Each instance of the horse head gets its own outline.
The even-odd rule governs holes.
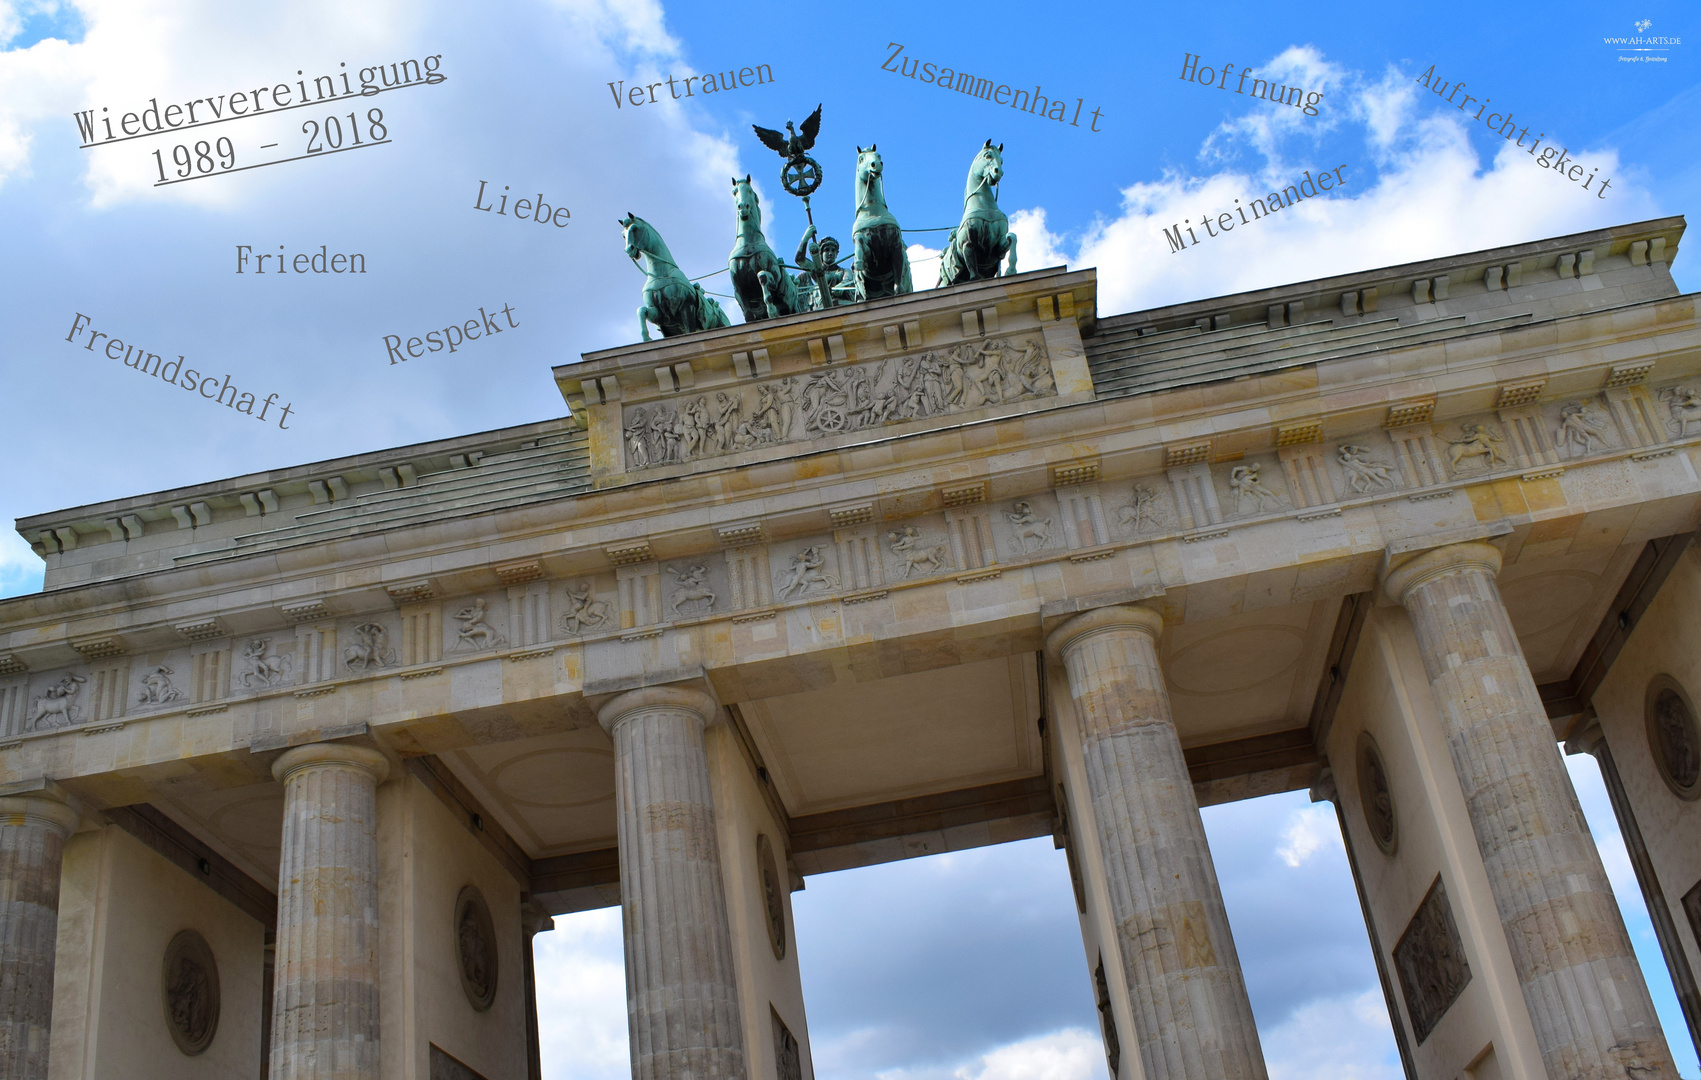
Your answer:
[[[617,222],[622,226],[625,242],[625,251],[629,258],[638,259],[639,254],[652,249],[646,242],[648,233],[653,232],[645,221],[629,211],[626,216]]]
[[[856,174],[858,181],[862,182],[865,177],[880,178],[883,172],[883,160],[877,150],[877,144],[872,144],[866,150],[858,146],[857,151],[858,156]]]
[[[971,166],[965,191],[965,199],[982,186],[993,187],[999,184],[1002,178],[1002,143],[995,147],[989,138],[976,154]]]
[[[759,200],[751,183],[751,178],[748,174],[744,179],[732,178],[735,206],[738,220],[741,226],[753,223],[754,227],[759,230],[761,226],[761,214]]]
[[[649,256],[650,262],[646,269],[646,274],[667,276],[674,272],[674,261],[668,248],[655,228],[643,218],[629,212],[620,222],[625,231],[625,250],[628,257],[638,261],[640,255]]]

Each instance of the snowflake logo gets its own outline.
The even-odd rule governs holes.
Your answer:
[[[1636,22],[1635,26],[1638,32],[1646,32],[1652,25],[1651,20],[1644,20],[1646,19]]]

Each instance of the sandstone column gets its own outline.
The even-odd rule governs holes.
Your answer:
[[[0,1076],[22,1080],[47,1080],[63,844],[76,827],[77,814],[65,803],[62,792],[50,782],[37,782],[29,792],[0,798]]]
[[[522,950],[524,983],[526,1002],[528,1080],[542,1080],[541,1055],[534,949],[534,938],[537,933],[554,930],[553,918],[535,897],[525,896],[521,909],[521,925],[524,942]]]
[[[1251,1009],[1155,649],[1163,620],[1153,611],[1135,607],[1107,607],[1077,615],[1050,633],[1047,646],[1065,662],[1071,695],[1080,714],[1082,748],[1121,958],[1133,1007],[1134,1034],[1146,1080],[1260,1080],[1267,1076]]]
[[[286,786],[280,869],[270,1080],[377,1080],[379,1067],[376,787],[389,771],[386,759],[375,750],[347,744],[311,744],[290,749],[273,764],[273,774]]]
[[[1428,551],[1393,565],[1383,585],[1409,611],[1433,695],[1548,1075],[1556,1080],[1651,1080],[1678,1077],[1603,867],[1566,774],[1549,721],[1494,581],[1502,561],[1496,547],[1473,541]]]
[[[615,743],[616,789],[630,1036],[634,1080],[745,1080],[745,1055],[703,730],[719,711],[714,700],[700,690],[654,686],[622,693],[602,706],[598,718]]]

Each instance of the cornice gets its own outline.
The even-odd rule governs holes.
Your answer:
[[[839,528],[837,509],[867,502],[869,521],[891,521],[943,509],[948,490],[979,484],[990,502],[1056,487],[1053,470],[1092,457],[1106,483],[1162,473],[1168,450],[1191,437],[1206,439],[1208,460],[1222,461],[1275,448],[1288,421],[1301,416],[1325,439],[1381,423],[1392,405],[1422,395],[1435,400],[1433,423],[1492,408],[1508,370],[1518,373],[1530,358],[1543,361],[1545,397],[1598,390],[1617,367],[1648,357],[1658,364],[1652,377],[1667,381],[1701,372],[1701,352],[1689,345],[1669,351],[1645,346],[1698,332],[1693,295],[1565,316],[1542,324],[1495,332],[1500,348],[1449,363],[1448,344],[1413,343],[1388,358],[1435,350],[1436,359],[1415,369],[1396,364],[1336,380],[1331,369],[1361,364],[1361,357],[1328,361],[1299,385],[1288,372],[1122,399],[1066,404],[915,433],[871,436],[866,442],[679,477],[661,476],[491,512],[447,510],[428,524],[385,531],[330,545],[315,541],[0,600],[0,626],[39,633],[75,619],[77,635],[175,624],[243,610],[259,617],[236,624],[240,634],[270,623],[278,607],[333,594],[349,598],[336,609],[347,616],[394,607],[382,585],[427,573],[446,574],[450,593],[506,585],[496,568],[520,561],[543,560],[550,575],[585,574],[609,568],[606,546],[634,538],[648,540],[653,558],[674,559],[722,549],[725,524],[757,522],[770,542]],[[1519,340],[1560,322],[1590,326],[1595,327],[1555,343]],[[1627,325],[1625,316],[1640,309],[1647,315]]]
[[[1651,246],[1654,240],[1664,241],[1658,257],[1669,266],[1676,255],[1687,223],[1681,214],[1571,234],[1343,274],[1102,317],[1098,326],[1104,331],[1147,325],[1157,329],[1192,325],[1199,319],[1234,313],[1264,318],[1268,308],[1302,300],[1313,310],[1328,311],[1336,308],[1342,293],[1375,290],[1385,297],[1409,292],[1414,282],[1444,276],[1457,284],[1480,279],[1487,269],[1519,262],[1529,269],[1553,266],[1557,257],[1589,250],[1601,261],[1611,255],[1629,255],[1635,243]]]

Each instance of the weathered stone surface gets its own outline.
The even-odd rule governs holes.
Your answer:
[[[1106,607],[1076,616],[1052,632],[1047,643],[1066,663],[1070,691],[1080,713],[1087,774],[1120,949],[1135,1014],[1134,1038],[1147,1080],[1260,1080],[1267,1075],[1247,993],[1155,649],[1162,618],[1146,608]]]
[[[700,690],[654,687],[624,692],[601,706],[598,719],[614,740],[630,1040],[634,1080],[741,1080],[746,1074],[740,1012],[703,729],[719,710],[714,700]]]
[[[388,772],[388,761],[375,750],[341,744],[310,744],[285,752],[272,767],[286,791],[279,887],[275,990],[270,1064],[272,1080],[377,1080],[379,1067],[376,787]]]
[[[1495,583],[1502,557],[1495,546],[1478,541],[1431,550],[1394,564],[1385,578],[1385,590],[1409,610],[1449,749],[1549,1076],[1583,1080],[1675,1078],[1677,1073],[1600,860],[1555,745],[1545,711]]]
[[[48,1058],[63,843],[76,826],[77,816],[51,784],[32,794],[0,798],[0,1076],[25,1080],[47,1080]]]

